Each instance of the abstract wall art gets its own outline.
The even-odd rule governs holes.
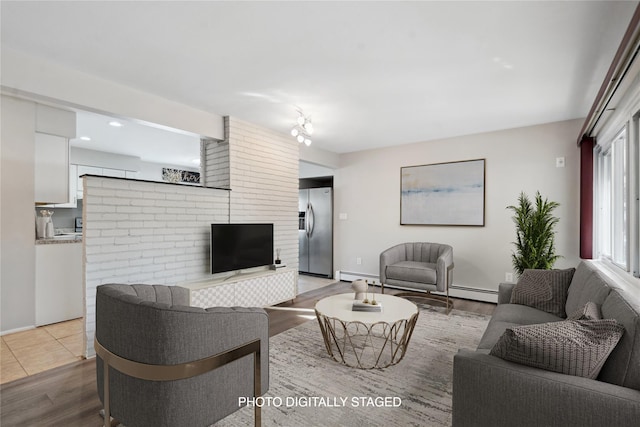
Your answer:
[[[473,160],[405,167],[401,167],[401,202],[400,207],[401,225],[451,225],[484,226],[485,178],[485,159]]]

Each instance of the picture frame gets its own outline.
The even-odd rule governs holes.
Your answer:
[[[413,166],[401,167],[400,225],[406,225],[480,226],[484,226],[485,208],[485,158],[461,161]]]

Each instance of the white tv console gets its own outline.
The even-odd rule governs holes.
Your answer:
[[[253,307],[260,307],[273,305],[294,299],[297,295],[296,270],[287,268],[280,268],[275,270],[262,270],[239,274],[224,278],[213,278],[183,283],[179,285],[190,290],[190,302],[192,306],[204,308],[216,306],[230,307],[234,306]]]

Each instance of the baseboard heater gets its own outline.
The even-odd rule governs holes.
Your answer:
[[[497,303],[498,295],[497,290],[493,290],[453,285],[449,289],[449,294],[451,297],[467,299],[486,302]],[[342,271],[337,270],[336,273],[335,278],[340,281],[349,282],[360,279],[367,280],[370,284],[375,280],[376,284],[379,284],[379,276],[371,274]],[[401,287],[389,286],[394,288],[401,289]],[[435,294],[445,294],[438,292],[432,292]]]

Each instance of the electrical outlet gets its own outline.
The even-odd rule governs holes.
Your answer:
[[[356,263],[357,265],[361,265],[362,263],[362,259],[361,257],[357,257],[356,259]]]
[[[505,281],[508,283],[513,283],[513,273],[508,272],[506,273],[505,274]]]

